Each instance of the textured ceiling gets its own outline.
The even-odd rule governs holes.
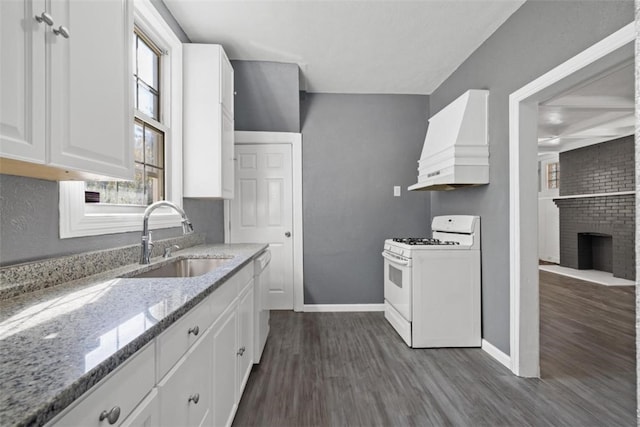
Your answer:
[[[354,1],[318,1],[312,0],[270,1],[163,0],[193,43],[215,43],[223,45],[230,59],[272,61],[296,63],[300,66],[306,88],[309,92],[340,93],[430,94],[513,13],[523,4],[525,0],[492,0]]]
[[[539,105],[538,145],[540,153],[566,151],[632,134],[635,130],[634,73],[634,62],[630,61],[577,86]]]

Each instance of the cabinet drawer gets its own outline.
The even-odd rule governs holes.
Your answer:
[[[211,373],[212,353],[213,346],[211,330],[207,330],[204,335],[170,371],[158,385],[160,401],[160,424],[167,426],[180,426],[184,427],[210,425],[212,399],[211,392],[212,377]]]
[[[153,343],[149,344],[90,391],[87,397],[82,400],[59,418],[53,421],[51,425],[60,426],[89,426],[104,427],[110,425],[109,420],[99,421],[102,411],[110,411],[115,408],[119,408],[119,415],[112,425],[119,425],[134,409],[143,398],[151,391],[155,384],[155,351]]]
[[[163,378],[171,368],[204,333],[210,327],[213,322],[211,314],[209,297],[192,309],[165,331],[157,338],[158,370],[158,379]]]

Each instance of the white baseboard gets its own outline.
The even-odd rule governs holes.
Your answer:
[[[383,312],[385,309],[383,304],[306,304],[302,307],[304,312],[371,312],[378,311]]]
[[[483,339],[482,340],[481,348],[491,356],[499,362],[510,370],[512,369],[510,356],[504,353],[496,347],[487,341]]]

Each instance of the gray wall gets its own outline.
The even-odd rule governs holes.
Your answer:
[[[163,0],[150,0],[150,1],[179,39],[184,43],[188,43],[191,41],[187,35],[166,6]]]
[[[430,110],[433,115],[468,89],[489,89],[490,182],[488,186],[431,194],[431,214],[479,214],[482,218],[482,281],[483,337],[504,352],[509,354],[509,198],[508,143],[508,100],[509,94],[612,33],[633,20],[633,1],[553,1],[528,1],[517,11],[430,96]]]
[[[6,175],[0,175],[0,265],[5,265],[89,251],[111,248],[138,243],[140,239],[140,232],[134,232],[64,239],[59,239],[59,215],[58,206],[59,194],[57,182]],[[205,234],[207,242],[214,243],[224,241],[222,202],[192,200],[184,199],[184,206],[186,213],[192,220],[196,231]],[[154,230],[154,240],[182,235],[181,228]]]
[[[307,94],[303,107],[303,176],[304,266],[305,304],[318,304],[383,303],[383,263],[381,254],[384,239],[396,236],[422,236],[428,233],[430,221],[429,194],[422,192],[407,192],[406,187],[417,182],[417,165],[426,132],[428,109],[428,97],[417,95],[361,95]],[[393,185],[402,186],[402,197],[393,197]]]
[[[231,63],[234,69],[235,99],[234,107],[235,111],[235,129],[241,131],[300,132],[299,72],[298,64],[257,61],[241,61],[235,60]]]

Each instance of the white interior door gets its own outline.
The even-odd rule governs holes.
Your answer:
[[[540,161],[540,184],[538,202],[538,237],[539,259],[545,261],[556,263],[560,263],[559,228],[559,209],[552,200],[559,196],[558,180],[555,185],[549,182],[549,165],[559,162],[558,153],[552,155],[548,155]]]
[[[293,247],[296,236],[293,235],[293,191],[292,168],[292,146],[288,144],[236,144],[235,149],[236,164],[235,171],[235,197],[230,202],[230,243],[268,243],[272,256],[269,272],[269,277],[265,277],[268,288],[267,306],[271,309],[294,309],[293,285],[294,269]]]

